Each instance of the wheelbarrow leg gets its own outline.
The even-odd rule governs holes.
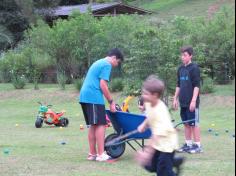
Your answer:
[[[129,142],[126,143],[135,151],[137,151],[137,149]]]

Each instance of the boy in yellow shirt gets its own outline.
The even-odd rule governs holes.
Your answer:
[[[163,82],[154,76],[150,76],[143,84],[142,93],[142,98],[144,99],[147,119],[138,127],[138,131],[141,133],[145,131],[149,127],[152,132],[152,136],[148,146],[144,150],[144,152],[139,152],[137,159],[140,164],[145,167],[148,171],[157,173],[157,176],[175,176],[175,173],[173,172],[174,158],[174,153],[178,148],[178,142],[177,133],[172,124],[170,114],[167,107],[161,99],[160,99],[164,92],[165,87]]]

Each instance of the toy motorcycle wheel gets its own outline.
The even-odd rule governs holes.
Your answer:
[[[63,127],[67,127],[69,124],[69,120],[66,118],[62,118],[60,122],[60,125]]]
[[[122,156],[124,154],[126,146],[125,142],[117,145],[106,147],[105,148],[105,152],[106,150],[107,154],[113,158],[118,158]],[[117,134],[110,134],[110,135],[106,137],[105,142],[106,143],[120,136]]]
[[[37,118],[35,124],[36,129],[37,128],[41,128],[43,124],[43,120],[41,118]]]

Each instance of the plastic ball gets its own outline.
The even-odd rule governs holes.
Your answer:
[[[62,140],[61,145],[66,145],[66,143],[67,142],[63,141]]]
[[[80,125],[80,130],[83,130],[84,128],[84,126],[82,125]]]
[[[10,152],[10,150],[8,149],[4,149],[3,152],[5,154],[9,154]]]

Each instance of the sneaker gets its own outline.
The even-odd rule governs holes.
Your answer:
[[[187,145],[188,144],[184,144],[181,148],[177,150],[177,152],[182,153],[189,153],[189,152],[192,147]]]
[[[202,153],[203,151],[201,146],[200,148],[197,144],[193,144],[193,145],[189,151],[188,153],[193,154]]]
[[[95,155],[89,154],[87,160],[92,161],[96,161],[97,155]]]
[[[111,160],[111,157],[109,156],[105,153],[101,154],[103,155],[99,155],[96,157],[96,161],[102,162],[106,161]]]

